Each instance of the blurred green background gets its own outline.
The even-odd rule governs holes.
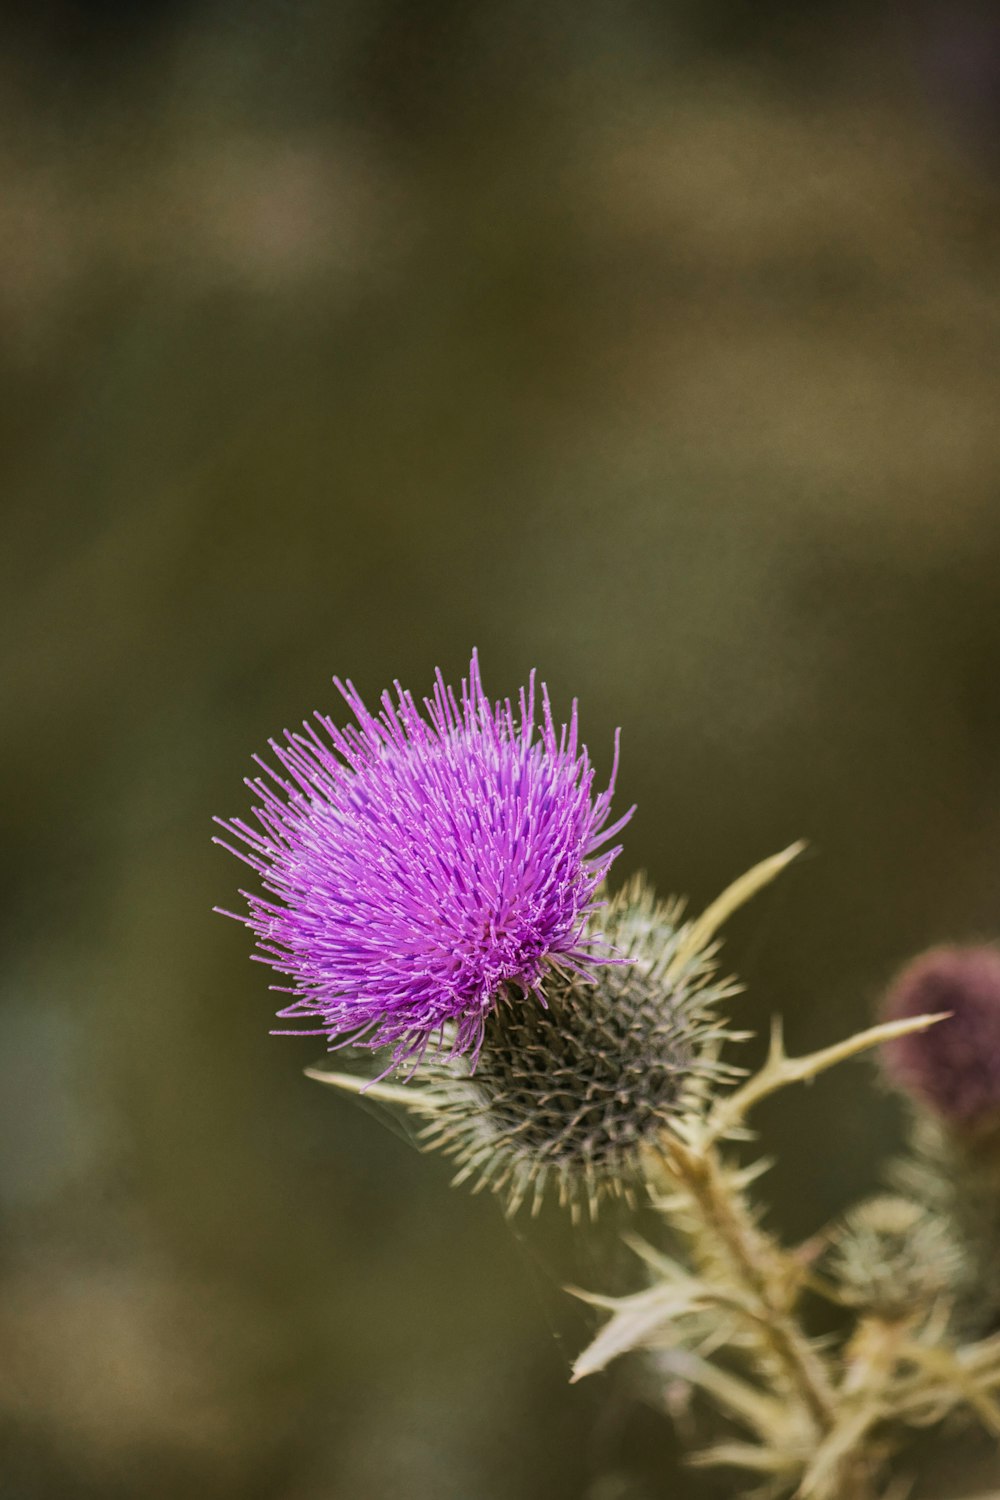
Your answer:
[[[335,708],[335,671],[373,696],[394,677],[423,692],[436,665],[457,677],[476,643],[491,692],[510,693],[536,664],[560,707],[579,695],[587,739],[606,772],[614,726],[624,730],[619,806],[639,803],[617,873],[646,867],[660,889],[704,902],[753,861],[804,835],[812,854],[733,924],[727,954],[751,986],[739,1012],[758,1026],[780,1008],[794,1049],[822,1044],[865,1022],[892,969],[924,944],[1000,933],[1000,32],[986,4],[788,5],[731,0],[407,5],[400,0],[51,4],[0,17],[3,828],[0,1042],[0,1497],[4,1500],[651,1500],[732,1492],[682,1469],[669,1425],[628,1371],[569,1389],[569,1362],[591,1326],[559,1291],[564,1280],[624,1288],[635,1275],[608,1224],[596,1244],[575,1244],[557,1218],[512,1232],[493,1203],[449,1191],[448,1170],[362,1107],[302,1078],[318,1044],[268,1037],[275,1002],[242,929],[211,914],[233,900],[242,869],[210,843],[211,815],[244,812],[250,752],[315,708]],[[775,1228],[806,1236],[874,1182],[901,1122],[867,1066],[855,1065],[763,1113]],[[971,1440],[919,1493],[958,1493],[997,1468]]]

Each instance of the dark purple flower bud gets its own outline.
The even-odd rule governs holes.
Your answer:
[[[325,716],[270,745],[278,769],[258,760],[264,775],[247,782],[258,801],[255,826],[240,819],[219,822],[241,849],[225,844],[260,875],[265,895],[243,892],[250,911],[240,917],[256,936],[260,957],[288,980],[292,1001],[280,1014],[332,1042],[394,1048],[394,1063],[421,1057],[429,1044],[477,1056],[486,1021],[502,998],[526,997],[543,1006],[542,980],[552,973],[591,975],[594,965],[618,959],[589,922],[598,889],[619,849],[610,844],[631,814],[608,826],[614,780],[598,794],[587,749],[579,743],[575,702],[568,725],[556,726],[544,685],[538,725],[534,676],[515,707],[486,698],[475,654],[458,695],[437,675],[434,694],[421,705],[398,684],[381,698],[381,713],[371,714],[351,683],[336,685],[358,722],[342,730]]]
[[[924,1031],[912,1033],[885,1046],[884,1063],[891,1082],[930,1108],[950,1126],[973,1130],[1000,1118],[1000,951],[987,946],[964,948],[944,947],[929,951],[906,966],[889,989],[884,1006],[886,1019],[895,1020],[926,1014],[949,1013],[947,1018]]]

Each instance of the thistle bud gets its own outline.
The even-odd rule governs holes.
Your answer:
[[[944,947],[923,954],[902,971],[889,990],[884,1007],[887,1019],[900,1019],[923,1014],[947,1012],[949,1017],[924,1032],[915,1032],[886,1045],[884,1066],[891,1081],[955,1130],[979,1135],[1000,1124],[1000,951],[988,946],[964,948]]]
[[[963,1254],[947,1222],[920,1203],[890,1195],[880,1195],[855,1206],[832,1239],[825,1268],[845,1304],[891,1322],[928,1313],[936,1301],[954,1290],[963,1269]]]

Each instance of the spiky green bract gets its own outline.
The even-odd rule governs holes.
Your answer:
[[[963,1267],[957,1290],[953,1324],[963,1335],[974,1336],[1000,1329],[1000,1134],[972,1139],[957,1135],[924,1111],[914,1111],[910,1124],[909,1152],[892,1163],[890,1177],[892,1184],[949,1225],[963,1252]]]
[[[711,1086],[737,1071],[719,1061],[720,1046],[727,1033],[717,1007],[739,989],[731,980],[716,978],[714,942],[683,951],[693,926],[682,922],[679,903],[660,903],[641,878],[632,881],[590,920],[622,962],[604,966],[592,977],[550,973],[544,984],[544,1007],[501,1002],[485,1024],[483,1043],[474,1073],[462,1059],[424,1064],[422,1088],[413,1091],[412,1111],[424,1117],[423,1145],[450,1154],[460,1165],[456,1180],[499,1193],[511,1214],[528,1198],[536,1212],[548,1189],[577,1217],[584,1207],[594,1216],[602,1199],[613,1194],[630,1198],[642,1175],[641,1151],[664,1129],[701,1108]]]

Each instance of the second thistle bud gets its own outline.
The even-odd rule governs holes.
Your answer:
[[[885,1009],[892,1020],[924,1011],[947,1012],[947,1017],[928,1030],[896,1040],[884,1050],[888,1078],[919,1106],[912,1122],[910,1152],[896,1164],[895,1181],[949,1225],[963,1251],[964,1266],[957,1290],[955,1325],[969,1335],[997,1328],[1000,1308],[1000,951],[989,946],[938,948],[922,955],[902,971],[887,995]]]
[[[990,947],[940,947],[923,954],[904,969],[889,990],[884,1007],[887,1018],[893,1020],[931,1013],[948,1013],[947,1018],[925,1032],[914,1032],[887,1045],[884,1064],[892,1082],[930,1110],[949,1128],[980,1134],[1000,1125],[1000,951]]]

